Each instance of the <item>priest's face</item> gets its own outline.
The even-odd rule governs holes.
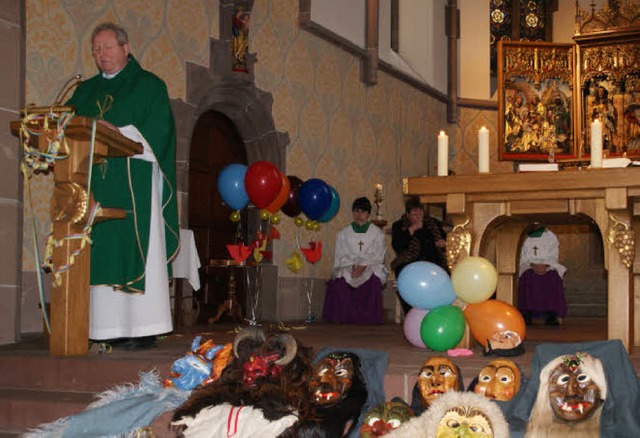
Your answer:
[[[111,74],[116,73],[123,69],[127,62],[130,51],[128,43],[120,45],[117,40],[116,33],[110,30],[105,30],[96,34],[92,42],[92,53],[95,60],[96,64],[101,71],[107,74]]]
[[[434,357],[424,362],[418,380],[418,385],[421,395],[422,403],[423,407],[427,407],[438,397],[448,391],[457,391],[459,387],[459,377],[456,366],[448,359],[444,357]]]
[[[582,366],[582,362],[579,356],[569,356],[552,371],[549,380],[549,400],[554,414],[561,420],[572,422],[578,422],[589,418],[601,404],[601,391],[598,385],[594,382],[592,377]]]

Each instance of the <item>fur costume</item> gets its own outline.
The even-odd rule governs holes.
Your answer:
[[[297,420],[298,415],[303,415],[308,397],[307,384],[311,371],[310,351],[301,346],[287,333],[275,333],[268,336],[258,329],[250,328],[239,333],[234,342],[234,359],[223,372],[219,379],[207,386],[196,389],[185,403],[175,411],[172,422],[186,436],[214,436],[210,430],[203,435],[196,432],[207,430],[206,424],[220,424],[225,432],[237,438],[255,436],[256,428],[274,422],[280,426],[272,425],[272,436],[276,436]]]
[[[463,411],[469,413],[477,413],[478,411],[486,417],[490,424],[495,438],[509,438],[509,433],[508,426],[500,409],[497,405],[484,397],[474,393],[468,392],[449,391],[436,399],[426,411],[418,417],[416,417],[403,424],[398,428],[385,435],[390,438],[436,437],[438,428],[440,422],[447,412],[456,407],[464,407]]]
[[[531,365],[530,377],[513,399],[503,405],[503,411],[508,420],[512,438],[520,438],[524,436],[538,393],[541,371],[548,363],[560,356],[572,355],[578,352],[585,352],[601,361],[606,381],[606,400],[603,405],[600,420],[600,436],[604,438],[637,438],[640,427],[640,383],[631,363],[627,352],[619,340],[600,341],[575,343],[548,343],[537,345]]]
[[[535,403],[527,427],[526,437],[539,438],[549,437],[578,438],[600,438],[600,420],[603,404],[601,404],[593,414],[581,421],[569,422],[558,419],[552,409],[549,399],[549,384],[550,376],[555,368],[564,361],[565,356],[560,356],[551,361],[542,369],[539,379],[540,383]],[[600,398],[606,401],[607,385],[604,370],[600,361],[589,355],[580,358],[581,362],[580,368],[587,373],[600,389]]]

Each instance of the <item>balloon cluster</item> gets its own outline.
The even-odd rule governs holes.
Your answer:
[[[266,161],[258,161],[248,166],[241,164],[230,164],[221,171],[218,178],[218,189],[223,201],[234,210],[231,216],[231,220],[237,223],[240,219],[240,210],[247,206],[250,201],[259,210],[261,219],[270,220],[272,224],[277,225],[282,220],[277,213],[281,211],[288,216],[294,218],[294,223],[299,227],[304,225],[307,230],[314,231],[319,231],[321,223],[329,222],[337,214],[340,207],[340,198],[336,190],[321,179],[313,178],[303,182],[299,177],[283,175],[273,163]],[[307,216],[307,222],[300,216],[301,212]]]
[[[430,262],[420,261],[412,263],[403,268],[397,279],[397,287],[402,298],[413,307],[406,315],[403,328],[406,339],[413,345],[420,348],[427,347],[436,351],[444,351],[455,347],[463,337],[466,323],[468,324],[472,335],[479,343],[486,347],[487,340],[494,334],[501,331],[511,330],[519,334],[523,341],[525,336],[525,326],[523,318],[517,309],[510,305],[501,301],[489,299],[497,288],[497,271],[489,261],[481,257],[467,257],[455,266],[450,277],[442,268]],[[464,304],[460,306],[451,304],[457,299]]]

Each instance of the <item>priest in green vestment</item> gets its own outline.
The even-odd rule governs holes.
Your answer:
[[[92,32],[92,53],[100,72],[79,85],[68,104],[75,106],[77,115],[94,118],[144,146],[143,154],[125,158],[110,158],[92,168],[91,190],[95,199],[102,207],[126,210],[126,218],[96,223],[92,230],[90,338],[96,340],[123,338],[147,338],[172,330],[169,296],[169,267],[179,248],[179,237],[175,180],[175,128],[166,86],[160,78],[142,68],[130,52],[127,33],[122,28],[112,23],[102,23]]]

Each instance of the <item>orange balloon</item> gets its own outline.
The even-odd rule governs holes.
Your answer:
[[[273,214],[280,210],[287,200],[288,200],[290,188],[290,184],[289,180],[281,171],[280,173],[282,181],[282,186],[280,191],[276,197],[266,208],[269,212]]]
[[[468,304],[464,311],[464,314],[470,329],[472,337],[486,348],[488,339],[492,337],[495,333],[509,330],[517,333],[523,342],[526,334],[526,327],[524,319],[519,311],[513,306],[498,300],[487,300],[479,303]]]

